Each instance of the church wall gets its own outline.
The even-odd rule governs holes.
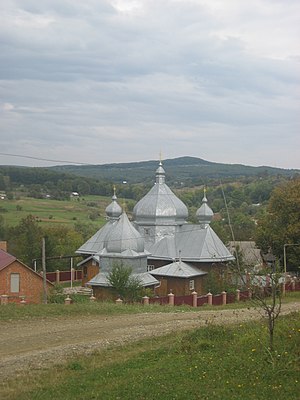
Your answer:
[[[99,273],[100,269],[98,264],[94,265],[93,266],[93,261],[95,261],[91,259],[82,265],[82,286],[83,286]]]
[[[146,257],[138,258],[132,258],[112,257],[100,257],[101,272],[104,272],[109,273],[112,269],[115,264],[119,264],[123,265],[127,267],[131,267],[133,273],[140,273],[147,272],[147,259]]]
[[[155,276],[160,282],[160,286],[155,289],[155,294],[161,297],[167,296],[171,292],[176,296],[186,296],[191,294],[194,290],[200,295],[204,294],[204,284],[203,286],[204,281],[203,276],[188,278],[183,278],[161,277]],[[190,283],[192,280],[194,284],[192,289],[190,286]]]

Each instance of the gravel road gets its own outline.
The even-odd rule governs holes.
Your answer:
[[[47,368],[54,364],[64,362],[67,358],[81,354],[88,354],[96,350],[102,349],[112,345],[119,345],[145,338],[158,336],[169,333],[203,326],[209,322],[217,324],[237,323],[261,318],[260,311],[255,309],[217,310],[211,311],[164,313],[135,314],[135,315],[72,317],[65,319],[61,318],[33,319],[29,321],[16,321],[2,322],[0,332],[0,381],[15,376],[28,368],[33,369]],[[282,305],[282,314],[300,310],[300,302],[286,304]]]

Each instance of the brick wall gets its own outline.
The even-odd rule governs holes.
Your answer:
[[[23,295],[27,303],[33,303],[37,304],[42,302],[43,290],[43,281],[42,277],[37,274],[32,270],[17,260],[16,260],[0,272],[0,295],[9,295],[9,302],[15,302],[19,303]],[[13,273],[20,274],[20,289],[18,293],[11,293],[11,274]],[[47,282],[47,286],[48,290],[52,287],[51,283]]]

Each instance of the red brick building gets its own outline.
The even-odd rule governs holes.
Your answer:
[[[9,303],[19,303],[24,297],[27,303],[33,303],[37,304],[42,302],[43,292],[43,278],[37,273],[13,256],[0,248],[0,296],[7,295]],[[48,290],[53,287],[51,282],[47,281],[47,288]]]

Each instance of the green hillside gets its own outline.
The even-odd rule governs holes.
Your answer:
[[[265,166],[253,167],[240,164],[224,164],[207,161],[200,158],[190,157],[179,157],[181,158],[169,159],[163,161],[169,183],[177,183],[181,182],[186,183],[200,184],[208,179],[227,178],[235,178],[251,176],[260,176],[275,175],[292,176],[300,171],[292,169],[284,169]],[[55,166],[50,169],[62,173],[70,173],[74,175],[85,177],[108,180],[117,183],[124,181],[131,183],[152,182],[154,179],[154,173],[158,164],[157,160],[139,162],[81,166],[71,165]]]

